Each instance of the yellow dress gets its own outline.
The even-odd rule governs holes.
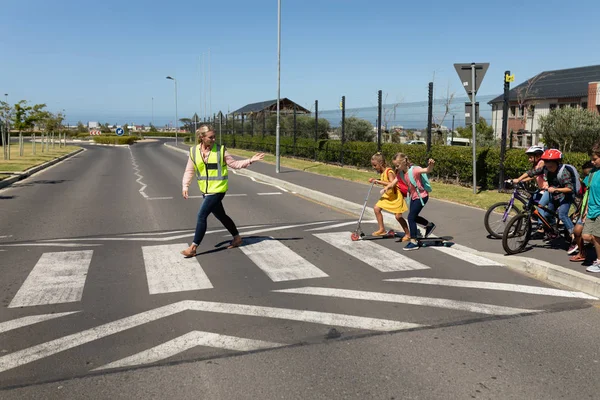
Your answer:
[[[375,205],[382,209],[391,213],[398,214],[403,213],[408,210],[408,207],[405,200],[400,191],[396,186],[392,189],[387,191],[379,200]],[[383,182],[389,183],[388,172],[393,169],[387,167],[381,175],[380,180]]]

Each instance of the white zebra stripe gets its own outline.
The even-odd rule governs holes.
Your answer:
[[[9,305],[10,308],[29,306],[76,302],[81,300],[86,279],[93,252],[91,249],[82,251],[58,252],[44,253],[41,257]]]
[[[295,280],[327,277],[328,275],[277,240],[261,238],[245,238],[244,245],[240,247],[241,251],[248,257],[275,282]]]
[[[176,244],[152,246],[143,246],[142,249],[148,284],[150,294],[170,293],[175,292],[205,289],[211,289],[213,286],[200,265],[196,257],[188,258],[184,258],[180,253],[181,250],[185,249],[189,246],[184,243],[182,244]]]
[[[318,238],[373,267],[382,272],[402,271],[428,269],[429,267],[417,261],[370,241],[351,241],[351,232],[336,232],[334,233],[313,234]]]

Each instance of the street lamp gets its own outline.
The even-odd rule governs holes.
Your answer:
[[[174,78],[170,76],[167,76],[166,79],[173,80],[175,84],[175,97],[176,117],[176,147],[178,144],[178,121],[177,102],[177,80]]]
[[[280,173],[280,74],[281,36],[281,0],[278,0],[278,39],[277,43],[278,49],[277,77],[277,105],[276,128],[276,173]]]

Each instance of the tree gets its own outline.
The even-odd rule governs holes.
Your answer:
[[[345,141],[352,141],[373,142],[375,137],[375,133],[373,125],[369,121],[355,117],[350,117],[345,120]],[[340,130],[340,136],[341,134],[341,128],[337,128]]]
[[[551,75],[551,73],[542,73],[533,77],[526,82],[516,87],[517,101],[519,109],[517,113],[518,117],[521,121],[522,130],[527,130],[526,122],[531,112],[531,132],[533,129],[533,114],[535,110],[535,99],[539,89],[534,87],[539,81]]]
[[[100,129],[101,133],[111,133],[111,128],[110,130],[109,125],[107,121],[106,123],[102,124],[100,124]]]
[[[589,152],[593,145],[600,140],[600,116],[586,109],[566,107],[553,110],[547,115],[539,118],[540,130],[543,136],[544,143],[549,147],[559,148],[562,151]]]
[[[484,146],[490,146],[495,144],[494,131],[493,127],[487,124],[487,122],[484,118],[480,117],[479,121],[476,125],[476,135],[477,145]],[[472,138],[472,125],[469,125],[465,127],[458,127],[456,130],[462,138]]]
[[[77,133],[87,133],[88,131],[84,124],[80,121],[78,121],[77,126]]]
[[[158,132],[157,128],[152,124],[150,122],[150,130],[148,131],[153,132]]]
[[[12,113],[12,109],[9,103],[0,101],[0,122],[3,126],[0,130],[2,133],[2,138],[0,138],[0,146],[4,146],[4,143],[8,143],[8,132],[6,128],[8,124],[6,123],[10,121]]]

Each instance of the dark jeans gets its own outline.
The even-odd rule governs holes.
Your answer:
[[[207,228],[207,216],[212,213],[234,237],[239,234],[239,233],[233,220],[226,214],[222,203],[225,193],[219,193],[205,196],[199,210],[197,218],[197,223],[193,242],[195,245],[199,245],[203,239]]]
[[[410,231],[410,235],[412,239],[417,238],[418,230],[417,223],[424,226],[428,225],[429,221],[419,215],[422,210],[427,202],[429,198],[428,196],[422,199],[424,204],[422,205],[420,200],[418,199],[410,201],[410,209],[408,217],[408,222]]]

